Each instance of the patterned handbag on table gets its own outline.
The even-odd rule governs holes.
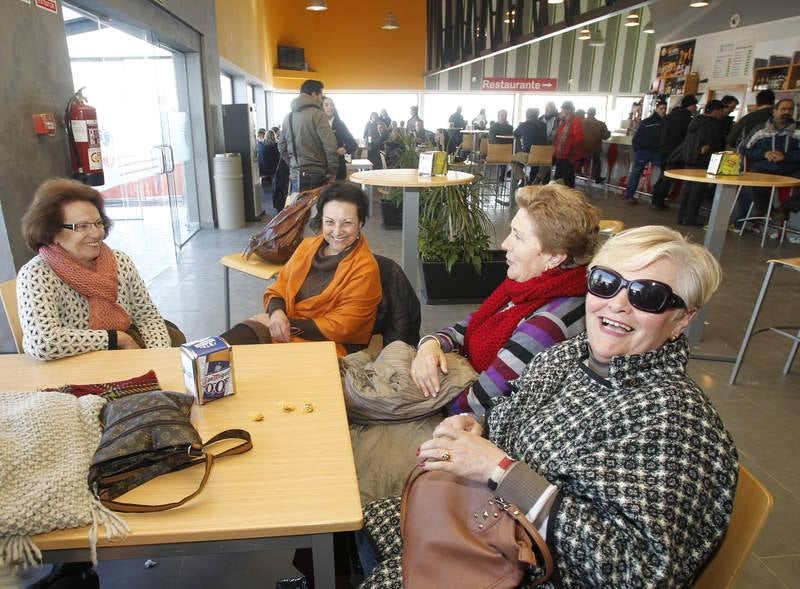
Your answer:
[[[159,391],[133,395],[111,401],[102,409],[101,418],[104,428],[101,440],[93,458],[88,479],[90,487],[104,505],[113,510],[123,512],[149,512],[162,511],[182,505],[198,495],[206,485],[215,460],[225,456],[244,453],[253,447],[248,431],[237,429],[223,431],[204,443],[189,419],[194,396],[175,392]],[[118,502],[114,500],[134,488],[160,475],[201,464],[205,466],[204,476],[194,492],[178,501],[155,505],[146,505]],[[241,443],[216,455],[206,451],[210,445],[229,439],[240,439]]]

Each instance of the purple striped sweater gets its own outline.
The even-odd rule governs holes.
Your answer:
[[[525,368],[538,353],[551,346],[585,331],[585,297],[559,297],[539,308],[520,322],[510,338],[500,349],[497,356],[486,370],[480,374],[474,383],[448,404],[447,411],[450,415],[468,412],[480,419],[488,407],[494,403],[494,399],[509,395],[510,389],[509,382],[519,377]],[[462,321],[433,334],[439,341],[444,352],[455,352],[464,354],[464,338],[471,314]]]

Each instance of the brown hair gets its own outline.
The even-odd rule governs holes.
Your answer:
[[[543,251],[549,253],[566,253],[567,257],[562,265],[566,267],[585,265],[591,260],[598,246],[600,217],[598,209],[590,204],[582,192],[559,184],[551,184],[543,186],[530,186],[517,190],[515,203],[529,214],[534,224],[536,235],[540,242]]]
[[[48,179],[40,185],[35,194],[32,202],[22,218],[22,232],[27,246],[34,252],[38,252],[39,248],[53,243],[56,236],[62,229],[63,219],[63,206],[73,201],[84,201],[92,203],[97,209],[104,224],[105,236],[107,236],[112,224],[112,220],[105,214],[103,197],[97,190],[78,181],[62,178]]]

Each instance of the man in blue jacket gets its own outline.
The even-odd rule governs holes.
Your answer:
[[[781,99],[775,104],[772,117],[753,130],[743,145],[743,151],[747,161],[748,171],[796,177],[800,178],[800,133],[793,118],[795,107],[793,99]],[[770,188],[743,188],[737,210],[736,219],[746,216],[750,202],[754,202],[758,212],[753,214],[763,216],[769,202]],[[800,210],[800,195],[794,195],[781,205],[781,210],[785,215]]]
[[[663,101],[659,101],[656,106],[655,111],[652,115],[642,120],[633,138],[632,143],[634,154],[634,163],[628,176],[625,197],[629,204],[638,204],[635,195],[644,167],[649,163],[654,166],[661,167],[661,155],[659,149],[661,143],[663,119],[666,115],[667,103]]]

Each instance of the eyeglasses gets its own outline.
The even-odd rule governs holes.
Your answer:
[[[590,270],[588,277],[588,291],[598,297],[608,299],[613,298],[623,288],[627,288],[628,300],[633,307],[645,312],[659,314],[671,308],[683,308],[687,306],[684,300],[673,292],[670,286],[658,281],[646,279],[626,280],[616,272],[606,268],[596,266]]]
[[[67,229],[81,233],[86,233],[90,232],[92,228],[96,228],[103,229],[105,225],[104,221],[100,220],[94,222],[85,222],[70,224],[62,224],[61,227]]]

